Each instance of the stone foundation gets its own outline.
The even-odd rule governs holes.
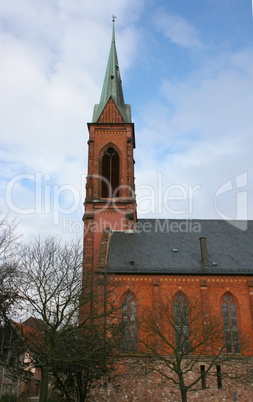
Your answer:
[[[92,397],[98,402],[106,401],[111,402],[126,401],[130,402],[134,401],[157,402],[181,402],[180,390],[173,386],[172,381],[168,381],[158,373],[149,373],[145,374],[145,368],[140,361],[139,368],[137,361],[132,362],[129,360],[121,363],[125,365],[119,366],[118,373],[112,381],[105,385],[102,385],[92,392]],[[202,384],[201,379],[187,394],[188,402],[212,401],[217,402],[230,402],[234,401],[253,402],[253,375],[251,377],[251,366],[253,374],[253,362],[247,362],[247,367],[242,363],[235,362],[234,366],[229,363],[229,368],[225,365],[221,365],[221,379],[218,381],[216,365],[214,366],[212,371],[206,378],[206,389],[202,389]],[[196,378],[196,374],[190,373],[187,379],[190,382]],[[231,376],[238,376],[237,380],[229,378]],[[219,384],[222,388],[218,390],[218,382],[222,381]],[[244,375],[240,376],[244,371]]]

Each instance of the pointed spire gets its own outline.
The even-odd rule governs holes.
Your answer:
[[[120,112],[125,122],[131,122],[131,114],[130,105],[125,105],[123,93],[118,60],[115,41],[115,33],[114,22],[116,17],[113,16],[113,21],[112,38],[111,45],[108,62],[103,85],[100,101],[98,105],[95,105],[94,110],[92,122],[97,122],[101,114],[109,99],[112,98]]]

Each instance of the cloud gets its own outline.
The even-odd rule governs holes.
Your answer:
[[[197,31],[192,24],[191,24],[185,19],[179,15],[168,14],[163,11],[165,10],[159,10],[154,17],[154,21],[157,28],[160,31],[173,43],[187,48],[200,49],[203,47],[201,42]]]
[[[249,219],[253,219],[253,210],[252,203],[253,195],[252,178],[253,174],[252,163],[252,155],[253,141],[251,128],[253,124],[252,110],[253,96],[251,89],[253,85],[253,59],[251,49],[246,49],[231,53],[224,54],[216,57],[214,62],[209,58],[191,75],[179,81],[170,81],[166,78],[160,88],[163,98],[155,103],[151,101],[147,110],[143,131],[137,134],[137,142],[142,142],[138,138],[145,138],[140,149],[136,150],[137,167],[141,172],[136,174],[137,180],[137,196],[143,197],[143,185],[152,187],[154,194],[161,194],[160,201],[156,199],[156,208],[148,213],[154,213],[161,217],[216,218],[221,218],[221,212],[235,219],[245,213]],[[170,200],[171,209],[165,207],[164,201],[164,195],[169,188],[172,192],[173,186],[177,186],[181,196],[187,195],[185,200],[178,198],[176,205]],[[245,191],[249,203],[245,211],[238,211],[238,200]],[[219,196],[219,203],[215,204],[217,192],[226,182],[230,182],[231,190]],[[238,188],[238,181],[242,174],[246,174],[247,184],[242,188]],[[145,175],[144,170],[147,158],[151,167]],[[197,185],[199,189],[194,192],[193,200],[190,200],[190,193]],[[144,204],[137,200],[145,217]],[[178,210],[185,212],[179,214]],[[163,203],[163,208],[158,204]]]
[[[117,14],[117,44],[124,57],[120,58],[121,75],[130,67],[136,52],[136,44],[133,39],[137,32],[129,28],[139,18],[142,7],[142,1],[110,0],[106,2],[99,0],[92,2],[66,0],[62,1],[37,1],[21,0],[17,3],[13,0],[6,1],[0,0],[1,9],[0,24],[0,50],[1,54],[0,73],[0,90],[3,100],[0,105],[0,123],[1,167],[0,198],[2,209],[11,210],[7,202],[8,194],[6,193],[8,184],[17,178],[28,175],[32,179],[17,181],[13,189],[13,200],[20,209],[17,213],[23,230],[28,234],[57,232],[68,235],[82,234],[82,220],[85,178],[87,166],[87,146],[88,132],[86,124],[92,119],[93,105],[99,101],[110,45],[112,27],[110,22],[113,13]],[[40,187],[39,177],[41,177],[41,189],[37,193],[39,201],[36,210],[28,214],[26,209],[34,209],[36,197],[34,186]],[[71,217],[72,223],[80,222],[73,228],[70,224],[63,226],[63,219]],[[74,212],[70,212],[74,194],[79,203]],[[59,193],[66,186],[72,187],[72,191]],[[55,223],[58,218],[57,208],[64,211],[60,213],[59,223]]]
[[[173,185],[180,185],[189,195],[189,186],[201,185],[201,189],[194,192],[192,212],[187,200],[182,200],[174,207],[186,211],[184,215],[206,218],[219,218],[214,205],[215,192],[230,178],[235,186],[237,175],[247,170],[248,174],[249,199],[253,197],[251,185],[252,116],[251,108],[252,102],[253,68],[252,49],[246,49],[221,55],[214,49],[210,49],[213,57],[205,60],[206,52],[196,52],[193,63],[188,70],[187,53],[184,73],[177,66],[178,60],[175,56],[175,76],[166,53],[158,62],[156,57],[150,57],[153,48],[155,33],[150,25],[147,2],[139,0],[107,0],[96,0],[92,2],[77,0],[34,1],[26,0],[0,0],[1,9],[0,24],[0,91],[3,99],[0,105],[1,165],[0,200],[7,210],[6,199],[6,186],[20,174],[31,175],[35,180],[19,180],[13,189],[13,196],[17,206],[24,208],[33,208],[35,198],[34,185],[40,186],[41,176],[41,210],[28,215],[20,213],[21,227],[28,236],[35,233],[59,233],[65,236],[82,234],[82,220],[85,179],[87,164],[87,145],[88,133],[86,123],[91,120],[93,105],[99,101],[111,39],[111,14],[117,15],[116,26],[116,39],[124,91],[128,80],[135,76],[137,84],[133,87],[132,98],[127,96],[126,102],[139,102],[133,110],[136,127],[136,160],[137,196],[142,197],[149,185],[157,196],[161,179],[164,192]],[[155,15],[155,27],[173,43],[185,48],[201,50],[203,46],[198,32],[192,24],[177,14],[169,14],[160,10]],[[231,197],[220,197],[220,209],[234,215],[237,192],[236,188],[231,193]],[[159,207],[159,198],[150,215],[168,216],[168,209]],[[69,215],[74,195],[78,201],[77,209]],[[156,73],[145,76],[144,65]],[[249,216],[253,219],[252,202],[249,202]],[[72,193],[64,190],[65,186],[73,186]],[[152,94],[147,96],[146,88],[152,88]],[[144,200],[137,205],[143,210]]]

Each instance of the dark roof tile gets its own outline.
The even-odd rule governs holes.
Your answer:
[[[149,219],[138,221],[136,233],[113,232],[111,236],[107,266],[107,272],[124,273],[160,273],[227,274],[253,274],[253,221],[196,220],[168,220]],[[202,266],[199,237],[206,237],[209,264],[206,268]],[[216,261],[217,265],[211,263]]]

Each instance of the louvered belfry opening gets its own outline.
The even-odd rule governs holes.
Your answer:
[[[102,159],[102,179],[101,192],[102,198],[112,198],[119,197],[119,156],[117,151],[112,147],[108,147],[104,153]]]

